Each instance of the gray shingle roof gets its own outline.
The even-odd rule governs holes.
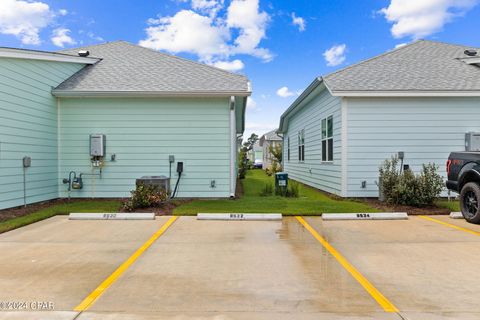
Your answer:
[[[466,57],[464,50],[472,47],[456,45],[424,40],[420,40],[400,48],[348,67],[322,77],[326,85],[332,92],[353,91],[472,91],[480,91],[480,67],[468,64],[458,59]]]
[[[213,67],[188,60],[142,47],[123,41],[116,41],[103,44],[61,51],[67,54],[76,54],[80,50],[88,50],[91,56],[103,59],[94,65],[87,66],[59,85],[53,92],[57,94],[63,91],[74,92],[146,92],[181,93],[200,93],[223,94],[236,93],[248,95],[249,91],[248,79],[244,76],[232,73]]]
[[[278,128],[273,130],[268,132],[263,135],[262,138],[264,138],[266,140],[281,141],[282,139],[277,133]]]

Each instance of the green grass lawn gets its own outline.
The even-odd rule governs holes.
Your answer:
[[[198,200],[181,205],[174,210],[174,215],[194,215],[198,213],[234,213],[238,212],[247,213],[281,213],[285,215],[315,215],[326,212],[330,213],[339,212],[377,212],[379,211],[360,201],[334,199],[319,191],[300,184],[300,198],[287,198],[276,196],[263,197],[259,195],[261,191],[266,183],[273,183],[274,178],[266,175],[263,170],[249,170],[246,179],[242,180],[244,195],[240,199],[232,200]]]
[[[100,201],[90,200],[88,201],[73,201],[70,203],[57,204],[31,213],[27,215],[0,222],[0,233],[8,231],[57,215],[64,215],[73,212],[116,212],[122,204],[117,200],[104,200]]]

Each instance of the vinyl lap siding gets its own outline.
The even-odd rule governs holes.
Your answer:
[[[422,164],[432,162],[438,165],[440,173],[445,177],[445,163],[450,152],[465,150],[464,141],[466,131],[480,131],[480,98],[474,98],[354,98],[348,98],[348,197],[378,197],[378,189],[375,183],[378,179],[378,169],[384,159],[388,158],[400,151],[405,151],[405,164],[409,164],[415,172],[419,172]],[[365,189],[361,188],[361,181],[368,181]]]
[[[284,136],[284,170],[288,173],[290,178],[322,190],[339,195],[341,194],[341,98],[333,97],[326,89],[315,95],[305,106],[292,116],[288,123],[288,127],[287,132]],[[331,163],[322,163],[321,158],[322,153],[321,134],[321,120],[333,114],[333,146],[334,144],[333,157],[334,161]],[[303,129],[305,130],[305,162],[299,162],[298,157],[298,132]],[[286,139],[288,136],[290,139],[290,161],[288,161]]]
[[[59,84],[83,67],[83,65],[79,64],[6,58],[0,58],[0,209],[23,205],[23,173],[22,158],[29,155],[32,159],[32,166],[27,169],[27,202],[30,203],[52,199],[58,197],[57,152],[57,109],[56,100],[51,94],[51,89]]]
[[[61,198],[67,196],[66,186],[61,183],[61,179],[67,177],[69,171],[92,173],[89,152],[89,135],[95,133],[105,134],[107,156],[102,179],[85,177],[83,190],[72,191],[72,197],[127,197],[135,184],[135,179],[145,175],[169,175],[169,155],[175,155],[175,161],[184,161],[184,170],[179,186],[178,197],[229,197],[230,159],[229,99],[112,99],[108,98],[96,99],[60,99],[60,176],[58,181]],[[175,162],[172,166],[172,189],[177,178]],[[116,162],[110,162],[110,154],[116,154]],[[215,180],[216,187],[211,189],[211,180]]]

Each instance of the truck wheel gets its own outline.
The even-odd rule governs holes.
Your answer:
[[[460,204],[462,213],[464,217],[467,221],[471,223],[480,224],[480,208],[479,204],[480,196],[480,186],[476,183],[470,182],[465,184],[461,191],[460,196]]]

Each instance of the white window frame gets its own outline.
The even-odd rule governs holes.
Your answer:
[[[334,126],[333,115],[331,115],[326,117],[321,120],[321,161],[323,163],[333,163],[334,159],[333,148],[334,150]],[[328,125],[329,119],[331,122],[331,135],[329,135]],[[331,140],[331,148],[332,150],[329,149],[329,140]],[[329,159],[329,156],[331,150],[331,159]],[[325,152],[325,159],[324,156],[324,150]],[[325,144],[325,149],[324,147]]]
[[[290,148],[290,138],[289,136],[285,139],[287,139],[287,161],[290,162],[291,149]]]
[[[305,161],[305,130],[303,129],[298,132],[298,161],[302,163]]]

